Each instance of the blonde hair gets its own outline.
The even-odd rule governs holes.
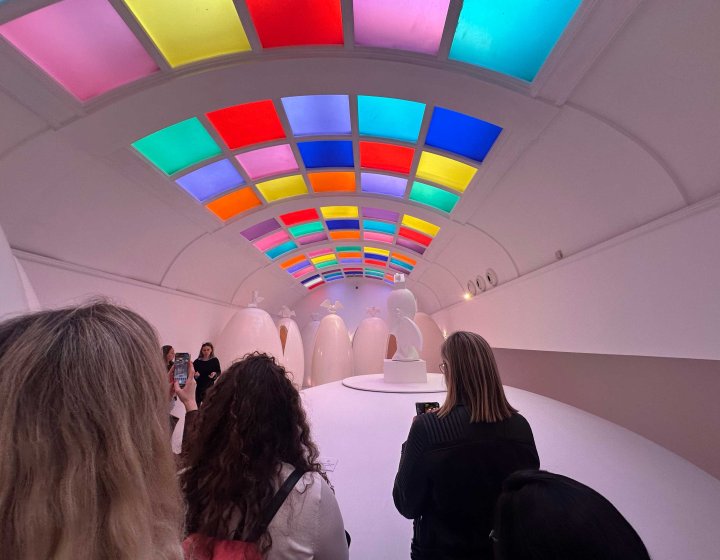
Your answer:
[[[43,312],[13,319],[0,325],[0,541],[1,556],[18,560],[94,558],[120,560],[181,560],[182,507],[170,445],[168,411],[168,384],[159,353],[157,337],[151,326],[134,312],[106,303],[94,303],[83,307]]]
[[[471,422],[495,422],[507,419],[517,412],[507,401],[492,350],[486,340],[474,332],[458,331],[448,336],[441,348],[441,353],[446,369],[447,396],[445,402],[438,412],[440,418],[446,415],[458,404],[463,404],[469,407]]]

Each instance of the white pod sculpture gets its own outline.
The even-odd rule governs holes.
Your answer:
[[[316,312],[311,314],[311,322],[306,325],[301,332],[304,354],[304,373],[303,388],[313,387],[312,372],[312,360],[317,332],[320,324],[319,313]]]
[[[329,300],[325,300],[321,305],[327,308],[329,313],[321,321],[317,333],[314,347],[311,374],[313,386],[341,380],[352,375],[353,371],[353,355],[347,328],[343,320],[336,312],[343,306],[338,302],[331,304]]]
[[[437,324],[432,317],[425,313],[421,312],[417,312],[414,319],[422,334],[423,342],[423,346],[420,352],[420,357],[427,362],[429,371],[435,372],[439,372],[439,365],[442,360],[440,351],[444,340],[442,332]]]
[[[245,355],[255,351],[264,352],[273,356],[278,360],[282,360],[283,354],[279,335],[272,317],[265,311],[257,307],[263,298],[258,296],[258,291],[253,291],[253,300],[247,308],[239,310],[230,320],[218,338],[215,346],[216,354],[224,368]]]
[[[352,343],[354,367],[354,375],[378,374],[383,372],[384,361],[389,337],[389,330],[387,324],[379,315],[380,309],[374,306],[367,309],[368,316],[361,321],[355,332]]]
[[[16,314],[25,313],[30,311],[30,306],[28,301],[27,292],[13,254],[1,228],[0,229],[0,320]]]
[[[281,361],[293,382],[298,389],[302,387],[304,376],[304,364],[305,366],[303,343],[298,325],[292,318],[296,313],[290,310],[287,306],[283,306],[279,314],[281,318],[278,322],[278,328],[283,354]]]

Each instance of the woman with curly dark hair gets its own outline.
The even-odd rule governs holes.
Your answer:
[[[194,560],[241,558],[340,560],[349,558],[342,517],[336,499],[318,460],[318,450],[312,439],[299,394],[283,368],[266,354],[253,353],[229,367],[207,393],[201,410],[197,410],[193,395],[178,388],[178,395],[187,407],[186,428],[186,467],[181,476],[181,484],[187,500],[187,521],[186,558]],[[273,502],[277,492],[293,473],[297,477],[286,484],[291,490],[273,517]]]

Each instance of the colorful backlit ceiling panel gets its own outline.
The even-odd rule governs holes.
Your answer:
[[[185,65],[227,56],[253,56],[270,49],[307,47],[400,50],[488,69],[528,82],[533,80],[577,11],[582,0],[505,0],[501,2],[465,1],[459,16],[448,18],[450,0],[352,0],[352,34],[345,34],[340,0],[119,0],[112,4],[107,0],[60,0],[0,25],[0,35],[80,101],[88,101],[111,90],[158,72],[167,73]],[[313,125],[300,118],[297,130],[313,130]],[[452,38],[449,54],[440,46],[444,37]]]
[[[296,197],[329,194],[360,194],[391,198],[447,215],[454,211],[502,131],[501,127],[472,116],[441,107],[433,107],[411,100],[359,95],[314,95],[286,97],[278,100],[262,100],[223,108],[173,124],[135,141],[131,146],[143,159],[223,221],[230,220],[259,207]]]
[[[393,274],[398,273],[410,274],[417,264],[417,257],[422,256],[440,230],[439,226],[411,215],[378,208],[346,205],[311,207],[287,213],[256,223],[240,233],[271,261],[276,261],[287,272],[309,289],[330,281],[353,277],[371,278],[393,283]]]

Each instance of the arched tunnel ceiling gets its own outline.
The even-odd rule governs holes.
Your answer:
[[[434,0],[410,2],[343,0],[260,2],[208,1],[206,6],[241,26],[247,43],[236,32],[234,39],[202,54],[202,28],[182,45],[168,28],[167,1],[156,2],[157,13],[143,13],[143,3],[99,0],[9,0],[0,6],[0,117],[3,123],[0,139],[0,221],[13,249],[230,303],[241,305],[252,288],[266,289],[272,304],[293,303],[321,282],[364,276],[389,281],[395,271],[407,272],[429,313],[461,299],[467,282],[491,267],[503,283],[553,262],[557,249],[570,256],[718,192],[717,122],[685,122],[685,96],[693,100],[692,113],[716,115],[720,76],[718,58],[704,58],[702,71],[692,64],[697,53],[720,52],[712,27],[692,22],[720,21],[717,5],[710,2],[587,1],[549,21],[551,41],[535,37],[535,62],[488,61],[477,48],[478,32],[493,33],[492,17],[480,26],[475,3]],[[41,70],[42,49],[21,34],[52,30],[53,21],[30,20],[24,31],[13,28],[27,17],[65,8],[98,10],[125,34],[123,64],[137,57],[125,80],[99,73],[105,85]],[[191,118],[210,140],[210,151],[175,168],[153,165],[138,152],[138,141]],[[416,134],[393,136],[377,124],[362,102],[380,99],[401,99],[420,107]],[[175,182],[210,163],[226,167],[235,178],[210,195],[203,181],[192,196]],[[466,187],[438,177],[422,158],[442,156],[469,168],[473,176]],[[226,194],[245,190],[257,201],[245,211],[219,217],[205,207]],[[503,130],[486,142],[487,153],[477,151],[483,140],[458,126],[459,115],[474,126],[481,121]],[[331,102],[340,104],[340,120],[319,129],[306,118]],[[299,175],[289,197],[275,199],[262,182]],[[250,109],[229,127],[217,124],[218,110],[240,105]],[[258,116],[256,102],[265,102],[279,121],[252,129],[248,121]],[[663,39],[674,21],[693,35],[691,41],[669,44]],[[323,208],[350,207],[349,224],[330,223]],[[289,11],[304,4],[307,12],[291,32],[282,27]],[[669,67],[685,78],[682,87],[662,82],[662,69]],[[399,18],[391,34],[377,11],[381,5]],[[280,217],[305,211],[318,217],[288,223]],[[249,232],[274,219],[278,227],[254,237]],[[332,141],[340,151],[323,152],[317,141]],[[673,134],[660,134],[665,116],[673,122]],[[175,14],[175,29],[183,31],[184,7]],[[67,66],[76,59],[78,45],[68,45]],[[247,161],[261,149],[271,148],[263,160]],[[388,177],[391,187],[362,183]],[[519,31],[528,16],[516,13]],[[27,42],[40,51],[19,52]],[[549,57],[536,58],[548,43]],[[288,242],[288,252],[273,250]]]

